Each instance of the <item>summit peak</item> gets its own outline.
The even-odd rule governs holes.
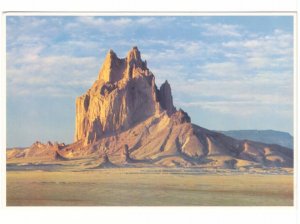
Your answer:
[[[98,79],[107,82],[114,83],[119,81],[124,78],[129,79],[142,75],[146,75],[148,74],[148,70],[146,61],[142,61],[140,51],[139,51],[137,46],[133,46],[132,48],[127,54],[126,58],[119,58],[113,50],[111,48],[108,52],[104,62],[98,76]]]
[[[109,49],[108,54],[110,55],[115,54],[113,55],[117,54],[112,50],[114,49]]]
[[[127,56],[127,60],[129,63],[134,60],[134,61],[139,62],[143,61],[141,59],[141,55],[139,50],[137,46],[133,46],[131,50],[128,52]]]

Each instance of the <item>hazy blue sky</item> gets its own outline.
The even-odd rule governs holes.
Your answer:
[[[91,86],[97,75],[107,51],[112,48],[119,57],[124,57],[133,45],[137,45],[142,53],[142,58],[147,60],[148,66],[155,76],[158,87],[166,79],[171,83],[175,106],[188,112],[194,123],[206,128],[217,130],[250,129],[274,129],[292,133],[293,127],[293,18],[289,16],[223,16],[209,17],[205,16],[163,17],[57,17],[8,16],[7,22],[7,147],[31,145],[36,140],[45,141],[49,140],[69,143],[73,141],[75,122],[75,98],[85,92]]]

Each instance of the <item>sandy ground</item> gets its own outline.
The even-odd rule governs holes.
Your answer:
[[[236,174],[225,173],[215,174],[206,174],[194,172],[187,172],[179,169],[175,172],[161,169],[133,169],[114,169],[74,172],[67,171],[61,172],[53,171],[7,171],[7,206],[14,206],[130,206],[140,205],[145,206],[239,206],[293,206],[293,175],[285,175],[281,174],[271,175],[249,174],[236,173]]]

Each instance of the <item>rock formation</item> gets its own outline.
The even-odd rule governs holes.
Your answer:
[[[76,120],[75,141],[82,140],[86,146],[96,141],[105,136],[113,135],[131,128],[138,123],[143,121],[150,117],[160,113],[165,109],[169,116],[176,111],[173,103],[170,86],[167,81],[161,86],[160,90],[157,89],[154,76],[147,67],[146,62],[141,60],[141,56],[137,47],[133,47],[128,53],[127,57],[123,59],[118,58],[116,54],[111,49],[107,54],[105,61],[99,73],[98,78],[90,89],[82,96],[76,98]]]
[[[89,158],[93,160],[100,157],[102,162],[93,168],[133,166],[207,167],[205,168],[217,167],[229,169],[234,169],[254,167],[293,167],[293,151],[284,147],[245,140],[237,140],[220,133],[208,130],[191,123],[191,119],[188,114],[181,109],[177,110],[174,106],[170,85],[167,81],[158,89],[155,83],[155,78],[153,74],[147,67],[147,63],[141,59],[141,55],[137,47],[133,47],[128,53],[126,57],[121,59],[110,49],[107,54],[96,81],[86,93],[76,99],[76,119],[75,142],[68,145],[50,143],[46,144],[36,143],[32,146],[23,150],[13,150],[6,154],[9,159],[37,157],[70,162],[74,159]]]
[[[159,98],[160,104],[163,109],[167,111],[167,113],[169,116],[173,114],[176,110],[173,104],[173,100],[171,92],[171,88],[167,80],[162,84],[159,91]]]

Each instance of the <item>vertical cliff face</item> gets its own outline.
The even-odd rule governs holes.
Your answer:
[[[122,77],[126,66],[126,63],[124,59],[119,59],[113,50],[109,50],[109,51],[107,54],[104,62],[98,76],[98,80],[102,80],[105,82],[109,82],[114,83],[118,81],[124,77]]]
[[[108,52],[97,79],[87,93],[81,96],[76,99],[76,120],[75,141],[84,140],[85,145],[96,141],[102,137],[118,133],[128,129],[148,118],[166,111],[169,116],[176,110],[173,104],[170,85],[166,82],[162,85],[159,91],[155,84],[155,78],[151,71],[147,68],[146,62],[141,60],[141,55],[137,47],[133,47],[128,53],[126,58],[121,59],[111,50]]]

